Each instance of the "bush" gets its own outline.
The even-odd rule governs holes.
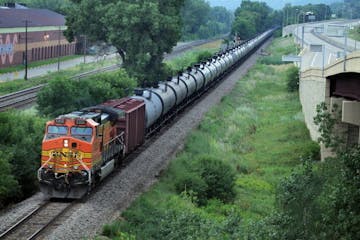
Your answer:
[[[208,51],[201,51],[203,52],[199,52],[196,58],[197,63],[199,63],[203,61],[207,61],[208,59],[213,57],[213,53],[212,53]]]
[[[2,112],[0,115],[0,163],[1,167],[0,177],[2,181],[0,183],[0,204],[5,204],[14,200],[19,200],[23,197],[27,197],[37,190],[37,181],[36,172],[40,164],[41,143],[43,135],[43,129],[45,120],[25,113],[7,112]]]
[[[287,88],[289,92],[293,92],[298,91],[299,79],[299,68],[295,66],[293,66],[289,68],[286,73],[287,84]]]
[[[86,79],[78,81],[74,81],[67,79],[57,78],[52,81],[39,92],[37,101],[38,105],[38,109],[42,114],[53,117],[79,109],[100,103],[113,98],[120,98],[125,96],[132,92],[132,90],[136,85],[136,81],[128,76],[124,70],[120,70],[114,73],[107,73],[90,77]]]
[[[227,164],[220,160],[207,156],[202,156],[194,161],[193,165],[186,170],[190,171],[175,181],[175,186],[178,193],[181,193],[185,191],[189,194],[193,194],[196,203],[200,205],[205,205],[209,199],[217,199],[223,202],[230,202],[234,199],[236,194],[234,189],[235,183],[235,173],[229,164]]]
[[[189,197],[191,201],[198,204],[199,205],[205,205],[207,201],[207,197],[206,193],[208,188],[208,186],[204,180],[198,175],[194,173],[186,173],[186,174],[182,176],[175,182],[175,186],[176,190],[179,194],[184,194]]]

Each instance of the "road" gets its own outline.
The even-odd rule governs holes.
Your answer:
[[[344,57],[344,55],[352,51],[360,49],[360,43],[354,40],[344,36],[344,28],[359,24],[359,20],[334,20],[320,23],[310,23],[295,25],[290,30],[295,37],[295,39],[299,45],[304,47],[299,54],[302,58],[301,65],[301,70],[303,71],[310,68],[321,68],[332,63],[337,60]],[[323,47],[321,46],[310,48],[310,45],[323,45]],[[321,50],[325,49],[323,53]],[[304,28],[304,34],[302,33]],[[345,52],[345,46],[347,47]]]

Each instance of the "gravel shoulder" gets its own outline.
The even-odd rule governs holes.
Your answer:
[[[65,221],[50,234],[45,239],[78,239],[91,238],[101,231],[103,225],[112,221],[119,217],[124,210],[142,193],[148,190],[157,180],[159,173],[165,169],[170,161],[182,148],[184,144],[186,136],[195,128],[196,128],[206,113],[234,88],[236,83],[256,62],[259,54],[253,54],[250,58],[243,63],[241,67],[228,76],[225,80],[193,106],[185,110],[181,117],[174,122],[171,127],[163,131],[150,145],[128,164],[128,166],[112,176],[110,181],[105,181],[97,191],[69,215]],[[0,217],[0,230],[5,228],[12,223],[38,205],[44,200],[40,193],[4,212]],[[269,39],[262,47],[263,48],[271,42]]]

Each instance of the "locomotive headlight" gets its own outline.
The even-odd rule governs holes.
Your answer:
[[[54,167],[52,166],[54,165],[50,164],[47,166],[51,169]]]
[[[78,170],[79,166],[75,165],[73,166],[74,170]]]
[[[64,147],[69,147],[69,140],[64,140]]]

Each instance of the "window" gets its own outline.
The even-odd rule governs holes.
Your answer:
[[[71,136],[75,138],[89,142],[91,141],[92,137],[93,129],[88,127],[72,127],[71,130]]]
[[[48,126],[48,131],[46,137],[46,139],[51,139],[59,137],[66,135],[67,135],[68,131],[68,127],[64,126],[58,126],[50,125],[52,126]]]

